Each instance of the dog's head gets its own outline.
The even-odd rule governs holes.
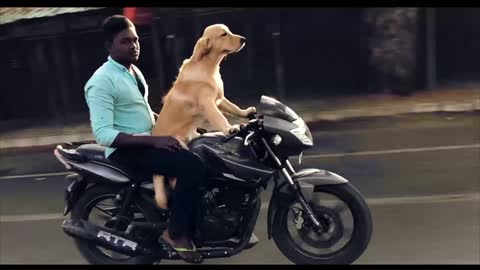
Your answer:
[[[205,56],[209,54],[213,54],[216,56],[225,56],[231,53],[240,51],[245,45],[246,40],[243,36],[237,35],[232,33],[226,25],[220,24],[215,24],[207,27],[204,31],[203,35],[197,42],[195,46],[193,55],[197,60],[201,60]]]

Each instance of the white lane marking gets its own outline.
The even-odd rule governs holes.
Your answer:
[[[47,179],[48,178],[42,177],[38,177],[40,178],[36,178],[33,180],[40,181]]]
[[[58,172],[54,173],[36,174],[21,175],[7,176],[2,176],[1,175],[0,180],[10,179],[29,178],[38,178],[45,177],[58,176],[62,176],[70,174],[73,174],[73,172]]]
[[[395,149],[391,150],[371,151],[366,151],[346,153],[319,154],[315,155],[304,155],[302,159],[306,159],[325,158],[334,157],[357,156],[380,155],[403,153],[421,152],[436,151],[458,150],[465,149],[471,149],[480,148],[480,144],[471,144],[469,145],[463,145],[445,146],[431,147],[413,148]],[[58,173],[35,174],[23,175],[5,176],[1,176],[0,180],[10,179],[27,178],[48,177],[53,176],[57,176],[68,175],[74,172],[56,172]]]
[[[471,193],[467,194],[443,194],[437,195],[415,196],[386,197],[380,198],[367,198],[366,201],[368,205],[383,205],[406,204],[417,204],[428,203],[426,204],[435,203],[455,202],[470,201],[476,201],[480,200],[480,193]],[[269,202],[263,202],[261,206],[262,209],[268,208]],[[322,202],[327,203],[334,203],[337,201],[329,200],[322,200]]]
[[[37,221],[51,220],[55,220],[62,219],[64,218],[63,214],[57,213],[48,213],[44,214],[40,214],[22,215],[12,215],[0,216],[0,223],[15,222]]]
[[[480,193],[471,193],[469,194],[450,194],[423,196],[395,197],[375,198],[367,199],[367,204],[372,205],[404,204],[438,203],[458,202],[465,201],[476,201],[480,200]],[[56,220],[67,219],[60,213],[45,213],[43,214],[19,215],[8,215],[0,216],[0,223],[7,223],[20,222],[35,221]],[[268,202],[263,202],[261,205],[261,209],[266,210],[269,204]],[[330,202],[330,200],[326,200],[323,202]]]
[[[324,158],[333,157],[357,156],[380,155],[392,154],[422,152],[435,151],[457,150],[464,149],[471,149],[480,148],[480,144],[472,144],[468,145],[462,145],[446,146],[430,147],[414,148],[394,149],[390,150],[370,151],[366,151],[346,153],[319,154],[317,155],[304,155],[304,159]]]
[[[398,204],[410,204],[433,203],[455,202],[466,201],[476,201],[480,200],[480,193],[471,193],[467,194],[449,194],[439,195],[417,196],[410,196],[377,198],[372,198],[366,200],[368,204],[373,205]]]

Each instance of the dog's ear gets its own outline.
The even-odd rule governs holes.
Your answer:
[[[201,37],[197,42],[194,49],[193,56],[197,61],[200,61],[204,56],[210,52],[212,44],[211,45],[211,40],[207,37]]]

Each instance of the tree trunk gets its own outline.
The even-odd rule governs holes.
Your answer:
[[[370,8],[366,10],[366,20],[369,26],[369,46],[371,70],[373,83],[377,86],[379,90],[385,93],[404,94],[409,94],[411,90],[415,87],[417,58],[416,52],[417,48],[418,8]]]

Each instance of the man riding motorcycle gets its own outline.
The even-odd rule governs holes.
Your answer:
[[[162,236],[182,257],[186,262],[199,263],[204,259],[196,251],[192,239],[199,196],[198,187],[206,176],[206,169],[199,157],[189,150],[182,149],[179,142],[173,137],[150,137],[154,119],[153,113],[148,103],[148,87],[140,70],[133,64],[138,60],[140,52],[139,38],[132,22],[123,16],[117,15],[106,19],[103,24],[106,46],[109,52],[108,60],[94,73],[85,86],[85,96],[89,109],[92,129],[97,143],[108,147],[105,154],[107,158],[114,161],[133,174],[143,173],[147,177],[156,174],[167,175],[177,177],[178,181],[173,192],[175,199],[171,208],[172,215],[170,219],[169,227]]]

